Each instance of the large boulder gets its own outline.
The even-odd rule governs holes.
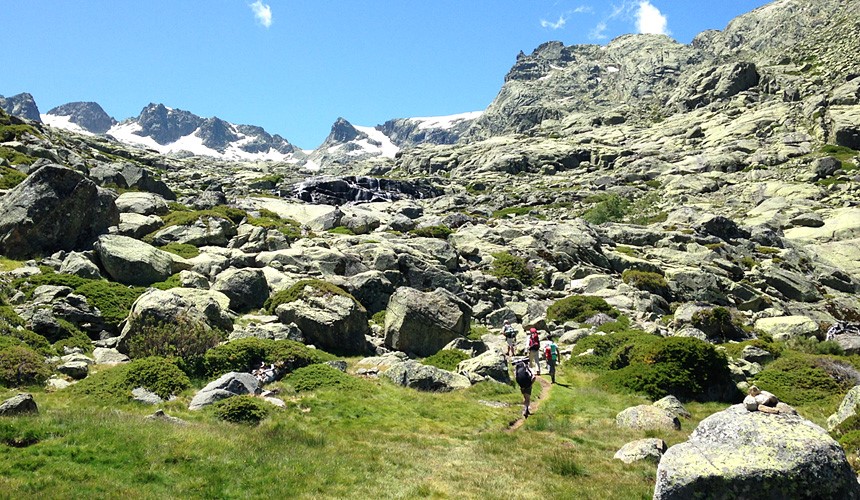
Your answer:
[[[506,384],[510,382],[510,376],[507,362],[505,357],[501,352],[494,350],[489,350],[476,357],[464,360],[459,363],[457,368],[457,372],[468,377],[470,381],[476,382],[491,379]]]
[[[258,394],[260,390],[259,384],[256,378],[250,373],[233,372],[229,372],[208,384],[195,395],[189,405],[189,410],[197,410],[221,400],[234,396],[247,394],[254,395]]]
[[[224,246],[237,234],[236,226],[228,219],[219,217],[202,217],[186,225],[175,225],[163,228],[153,235],[153,243],[160,245],[171,243],[189,244],[196,246],[203,246],[207,245]]]
[[[116,200],[116,204],[121,213],[133,213],[146,216],[155,215],[165,215],[169,210],[167,203],[164,198],[156,194],[145,192],[137,192],[133,191],[120,194]]]
[[[229,306],[229,299],[221,293],[207,290],[177,288],[167,290],[150,289],[139,297],[133,304],[117,344],[117,349],[126,355],[129,349],[128,344],[130,339],[137,335],[145,333],[147,327],[160,324],[169,325],[181,325],[208,330],[214,329],[229,332],[233,330],[232,321],[226,312]]]
[[[0,406],[0,416],[15,416],[29,414],[38,414],[38,408],[36,402],[31,394],[22,393],[4,401]]]
[[[71,250],[89,245],[99,234],[105,233],[109,227],[118,224],[119,214],[114,200],[115,194],[101,188],[77,171],[56,165],[47,165],[38,169],[0,199],[0,253],[14,259],[51,254],[59,250]]]
[[[425,391],[444,392],[471,387],[471,383],[467,377],[432,366],[425,365],[413,360],[395,364],[381,374],[399,385]]]
[[[625,444],[622,448],[617,451],[613,458],[620,460],[627,464],[630,464],[638,461],[647,460],[657,464],[667,449],[667,445],[662,439],[654,438],[646,438]]]
[[[308,285],[298,299],[277,306],[275,311],[280,321],[286,324],[295,323],[304,335],[307,342],[324,350],[340,354],[362,354],[367,352],[367,344],[365,335],[369,333],[366,310],[351,296],[327,293]]]
[[[619,427],[640,430],[680,430],[681,426],[678,418],[673,412],[656,406],[648,405],[641,405],[628,408],[618,413],[616,417],[616,423]]]
[[[743,405],[734,405],[726,410],[713,414],[702,421],[686,442],[670,447],[659,463],[653,499],[726,498],[828,498],[853,499],[860,498],[860,488],[842,449],[821,427],[799,416],[747,411]]]
[[[827,422],[827,427],[829,431],[834,430],[843,422],[849,418],[856,415],[860,406],[860,384],[850,389],[843,399],[835,413],[828,417]]]
[[[179,270],[177,263],[178,259],[172,254],[156,248],[144,242],[130,237],[118,235],[102,235],[94,246],[98,258],[108,275],[114,280],[124,284],[131,285],[147,286],[153,283],[163,281]]]
[[[425,292],[402,286],[392,296],[387,307],[384,330],[385,334],[385,345],[389,348],[411,353],[423,357],[434,354],[451,341],[468,333],[471,320],[471,307],[452,293],[440,288],[432,292]]]
[[[262,307],[269,296],[269,288],[265,275],[261,269],[249,268],[239,269],[231,268],[219,274],[210,289],[223,293],[230,299],[230,309],[239,312],[245,312]]]
[[[819,326],[816,321],[806,316],[785,316],[766,318],[761,318],[755,321],[754,326],[755,329],[766,333],[772,336],[774,340],[785,341],[797,337],[807,337],[816,333],[819,331]]]

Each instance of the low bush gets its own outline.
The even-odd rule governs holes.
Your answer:
[[[287,340],[275,340],[250,337],[232,341],[215,347],[205,353],[205,364],[207,373],[211,376],[216,376],[233,371],[248,372],[258,367],[263,363],[270,364],[280,364],[286,373],[302,367],[335,359],[334,355],[315,349],[311,349],[298,342]]]
[[[172,242],[165,245],[158,247],[162,250],[179,256],[188,259],[198,256],[200,253],[199,249],[195,246],[190,244]]]
[[[27,176],[22,172],[13,168],[2,166],[0,169],[0,189],[10,189],[21,183]],[[14,157],[13,157],[13,159],[19,159]]]
[[[353,377],[335,368],[325,364],[315,364],[295,370],[286,380],[297,392],[312,391],[320,388],[335,387],[342,389],[352,389],[358,386],[358,381]]]
[[[594,199],[598,202],[582,214],[582,218],[592,224],[601,224],[607,222],[621,222],[630,211],[631,203],[630,201],[616,194],[610,194]]]
[[[20,387],[44,383],[53,371],[51,366],[46,361],[45,357],[32,349],[24,345],[12,345],[0,349],[0,384],[9,387]]]
[[[726,358],[710,344],[694,338],[684,337],[669,337],[650,342],[651,345],[641,346],[637,351],[634,347],[628,355],[629,364],[621,369],[610,371],[598,378],[598,383],[606,384],[618,390],[628,390],[644,394],[655,400],[671,394],[683,400],[713,400],[732,401],[738,394],[731,379]]]
[[[420,228],[416,228],[409,231],[410,234],[421,237],[425,237],[443,239],[447,239],[454,231],[446,225],[439,225],[435,226],[431,226]]]
[[[257,425],[270,413],[270,404],[258,398],[248,395],[235,396],[219,401],[211,406],[216,416],[220,419],[228,422],[251,425]]]
[[[566,321],[571,321],[582,322],[599,313],[604,313],[614,318],[618,317],[620,313],[603,299],[599,297],[579,295],[575,295],[558,300],[547,308],[547,320],[562,323]]]
[[[188,377],[177,365],[175,360],[159,357],[149,357],[133,360],[126,364],[119,365],[93,373],[68,389],[73,394],[87,396],[104,403],[119,402],[128,402],[131,398],[131,391],[138,387],[142,387],[164,398],[177,394],[191,385]]]
[[[511,278],[516,279],[525,285],[529,286],[537,284],[539,280],[538,274],[525,258],[513,255],[507,252],[498,252],[492,254],[493,260],[489,274],[499,278]]]
[[[180,317],[173,323],[154,321],[144,322],[136,327],[128,337],[128,353],[131,358],[141,358],[156,356],[175,358],[178,365],[183,371],[191,375],[200,375],[204,373],[204,357],[207,351],[216,346],[223,338],[223,333],[199,322]]]
[[[385,322],[386,310],[382,310],[372,315],[370,321],[373,323],[380,326],[384,326]]]
[[[360,303],[351,295],[339,287],[330,283],[321,280],[311,279],[301,280],[286,290],[282,290],[270,296],[264,303],[263,309],[272,315],[279,305],[295,301],[312,294],[316,296],[322,296],[339,295],[350,298],[360,306]]]
[[[735,324],[730,311],[723,307],[715,307],[711,309],[705,309],[697,311],[692,315],[691,322],[692,326],[704,332],[709,338],[730,339],[737,337],[741,329]]]
[[[762,389],[771,392],[781,400],[791,405],[815,404],[821,406],[837,402],[848,389],[854,385],[850,382],[839,381],[828,373],[821,365],[821,357],[795,352],[787,351],[780,358],[769,364],[756,376],[756,384]]]
[[[844,354],[844,350],[837,341],[821,341],[815,337],[795,337],[785,342],[785,347],[792,350],[802,352],[808,354],[833,355],[840,356]]]
[[[259,212],[259,217],[248,217],[247,222],[252,225],[269,229],[273,229],[278,231],[285,235],[289,241],[293,241],[302,237],[302,232],[301,225],[296,221],[292,219],[280,217],[277,213],[262,208]]]
[[[622,281],[627,284],[641,290],[647,291],[665,297],[670,296],[668,284],[664,277],[658,273],[628,269],[622,273]]]
[[[464,360],[469,359],[469,355],[460,350],[454,349],[444,349],[426,358],[422,362],[423,364],[433,366],[445,370],[452,371],[456,370],[458,364]]]
[[[603,335],[591,335],[582,339],[576,343],[572,350],[572,355],[569,363],[576,366],[601,370],[616,369],[627,366],[632,353],[637,345],[649,345],[660,338],[637,330],[630,330]],[[580,356],[589,350],[593,352],[589,355]]]

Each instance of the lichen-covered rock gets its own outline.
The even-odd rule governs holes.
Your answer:
[[[661,460],[657,472],[657,480],[653,498],[657,500],[703,498],[829,498],[852,499],[860,498],[860,488],[842,449],[822,428],[797,415],[780,415],[747,411],[743,405],[734,405],[728,409],[711,415],[702,421],[686,442],[670,447]]]
[[[263,270],[250,268],[236,269],[231,268],[219,274],[212,285],[211,289],[222,293],[230,299],[230,309],[239,312],[245,312],[262,307],[269,296],[269,288]]]
[[[99,260],[109,276],[114,280],[124,284],[146,286],[156,282],[163,281],[179,270],[175,256],[137,239],[119,235],[102,235],[94,245]]]
[[[646,438],[625,444],[622,448],[617,451],[613,458],[620,460],[628,464],[643,460],[647,460],[657,464],[667,449],[667,445],[662,439],[654,438]]]
[[[819,326],[816,321],[806,316],[801,316],[786,316],[757,319],[754,325],[755,329],[766,333],[772,336],[774,340],[785,341],[797,337],[805,337],[818,332]]]
[[[432,292],[423,292],[411,288],[401,287],[392,295],[386,312],[385,325],[385,343],[386,347],[414,354],[418,356],[428,356],[437,352],[449,342],[468,333],[471,317],[471,307],[451,293],[443,289],[437,289]]]
[[[59,250],[72,250],[88,244],[100,234],[105,233],[110,226],[117,224],[119,217],[114,194],[101,188],[77,171],[57,165],[46,165],[37,170],[0,199],[0,253],[11,258],[25,258],[37,255],[48,255]]]
[[[681,426],[679,419],[675,414],[665,409],[650,405],[641,405],[625,409],[618,413],[616,417],[616,423],[619,427],[642,430],[680,430]]]
[[[413,360],[397,363],[383,373],[384,376],[399,385],[424,391],[447,392],[457,389],[464,389],[471,386],[469,379],[462,375],[444,370],[433,366],[425,365]]]
[[[669,395],[653,403],[653,406],[669,411],[678,417],[687,419],[691,418],[691,414],[675,396]]]
[[[189,410],[197,410],[223,399],[239,395],[248,394],[255,395],[261,391],[257,380],[251,373],[233,372],[229,372],[208,384],[194,396],[189,406]]]
[[[36,402],[31,394],[22,393],[4,401],[0,406],[0,416],[14,416],[28,414],[38,414],[38,408]]]
[[[828,417],[827,422],[827,427],[828,431],[832,431],[848,418],[857,414],[858,408],[860,405],[860,385],[851,388],[843,399],[835,413]]]
[[[510,382],[510,377],[507,362],[504,355],[500,352],[491,349],[476,357],[461,361],[458,365],[457,372],[466,376],[473,382],[484,380],[488,378],[506,384]]]
[[[275,312],[282,323],[297,325],[307,341],[324,350],[341,354],[363,354],[367,352],[367,344],[365,335],[369,333],[366,310],[353,297],[336,294],[320,294],[310,291],[294,301],[278,305]]]

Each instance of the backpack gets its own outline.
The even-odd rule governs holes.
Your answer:
[[[505,325],[503,329],[503,333],[506,338],[513,338],[516,336],[516,332],[514,328],[510,325]]]
[[[540,346],[539,335],[536,333],[530,335],[528,344],[529,350],[538,350]]]
[[[517,384],[521,387],[530,387],[533,383],[533,379],[532,374],[527,362],[522,362],[516,363],[515,368],[515,377]]]
[[[550,343],[545,347],[544,354],[545,359],[549,362],[558,360],[558,354],[557,347],[554,343]]]

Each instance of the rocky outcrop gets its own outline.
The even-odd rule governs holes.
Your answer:
[[[253,309],[260,309],[269,296],[269,288],[263,271],[259,269],[244,268],[246,269],[229,269],[219,274],[212,286],[212,290],[223,293],[230,299],[230,309],[239,312],[247,312]]]
[[[422,356],[432,355],[453,339],[466,335],[470,326],[471,312],[470,306],[443,288],[430,292],[425,292],[402,286],[392,296],[389,302],[385,319],[385,345],[390,348]]]
[[[467,377],[432,366],[425,365],[413,360],[395,364],[384,372],[383,376],[399,385],[424,391],[441,392],[447,392],[458,389],[464,389],[472,386]]]
[[[221,400],[234,396],[247,394],[256,395],[261,391],[257,380],[251,373],[229,372],[208,384],[195,395],[189,405],[189,410],[197,410]]]
[[[156,282],[164,281],[183,267],[176,256],[139,240],[125,236],[117,235],[103,235],[97,240],[94,247],[100,263],[110,277],[114,280],[124,284],[146,286]],[[185,268],[191,267],[186,264]]]
[[[820,427],[797,415],[777,415],[759,412],[749,412],[740,404],[705,418],[694,431],[687,442],[670,447],[659,463],[654,499],[671,499],[692,498],[702,495],[721,498],[760,496],[771,498],[836,498],[853,499],[860,498],[860,488],[840,446]]]
[[[365,335],[369,333],[366,310],[351,297],[333,294],[318,294],[311,290],[297,300],[277,306],[275,312],[281,321],[286,324],[295,323],[304,335],[307,342],[327,351],[348,355],[363,354],[367,352]]]
[[[335,178],[320,177],[304,181],[293,186],[293,196],[297,199],[316,204],[341,205],[353,202],[359,202],[394,201],[402,199],[425,199],[440,196],[442,191],[428,182],[420,180],[410,181],[368,177],[346,176]]]
[[[39,413],[37,405],[32,395],[23,393],[15,396],[4,401],[0,405],[0,416],[5,416],[34,415]]]
[[[116,120],[109,116],[100,105],[94,102],[72,102],[51,109],[46,114],[54,116],[67,117],[68,121],[77,125],[89,132],[96,134],[105,134],[111,127],[117,123]]]
[[[40,113],[38,108],[32,95],[28,93],[22,93],[13,96],[7,97],[0,96],[0,109],[13,116],[37,122],[41,122]]]
[[[678,417],[672,412],[656,406],[648,405],[639,405],[639,406],[628,408],[618,413],[616,417],[616,423],[619,427],[642,430],[680,430],[681,426]]]
[[[627,464],[645,460],[657,464],[667,449],[667,445],[662,439],[654,438],[648,438],[631,442],[626,444],[620,449],[616,453],[613,458],[621,461]]]
[[[119,214],[114,201],[115,195],[98,187],[77,171],[56,165],[47,165],[37,170],[0,200],[0,253],[12,258],[25,258],[35,255],[50,254],[59,250],[70,250],[82,248],[119,221]]]

